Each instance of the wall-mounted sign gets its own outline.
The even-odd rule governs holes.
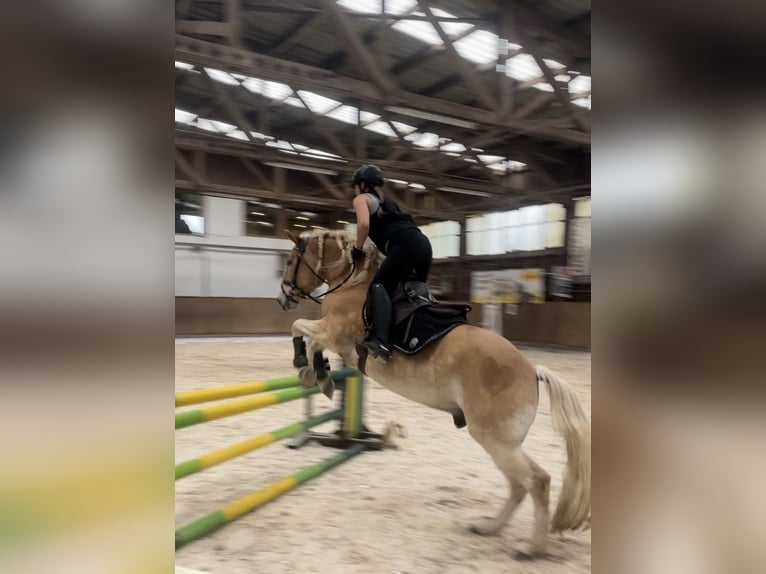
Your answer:
[[[543,269],[512,269],[504,270],[473,272],[471,276],[471,302],[482,304],[487,303],[543,303],[545,298],[545,274]]]

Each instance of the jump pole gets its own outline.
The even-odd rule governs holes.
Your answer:
[[[276,441],[291,437],[297,434],[327,421],[339,419],[342,412],[339,408],[281,428],[252,438],[224,448],[178,464],[175,468],[175,480],[179,479],[211,467],[231,459],[261,448]]]
[[[245,514],[277,498],[283,494],[353,457],[365,449],[365,444],[355,444],[336,455],[282,479],[264,488],[250,494],[177,530],[175,534],[175,548],[177,549],[192,541],[202,537]]]
[[[270,393],[262,393],[254,397],[196,409],[175,414],[175,430],[189,426],[250,411],[312,395],[320,392],[319,386],[309,388],[297,387]]]
[[[329,374],[342,392],[340,408],[247,440],[180,464],[176,468],[176,479],[180,478],[241,455],[281,439],[296,435],[302,431],[309,440],[315,440],[323,445],[344,448],[339,454],[299,471],[180,528],[176,532],[175,545],[177,549],[211,532],[348,460],[366,449],[382,449],[384,445],[383,436],[367,430],[362,419],[364,380],[360,372],[350,368],[343,368]],[[237,385],[215,389],[191,392],[181,399],[186,404],[205,402],[212,396],[222,398],[260,392],[262,384],[288,386],[283,391],[262,394],[252,398],[180,413],[176,415],[176,429],[304,397],[309,401],[312,395],[321,392],[319,388],[292,388],[297,377],[243,383],[248,390],[234,389]],[[305,433],[307,429],[331,419],[340,420],[340,428],[333,434]]]
[[[260,381],[252,381],[214,388],[188,391],[175,394],[175,406],[178,407],[230,398],[300,386],[302,382],[298,376],[293,376]]]

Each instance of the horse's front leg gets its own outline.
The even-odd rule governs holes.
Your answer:
[[[308,365],[308,361],[306,353],[306,344],[303,338],[303,335],[293,336],[292,340],[294,353],[293,360],[293,366],[296,368],[304,367]]]
[[[294,355],[293,364],[296,368],[300,368],[300,377],[305,387],[319,385],[325,395],[331,399],[334,391],[334,384],[330,378],[322,350],[328,347],[328,342],[325,319],[316,320],[300,319],[293,323],[291,331],[293,337]],[[308,353],[312,356],[312,367],[308,366],[307,350],[302,336],[309,337]]]

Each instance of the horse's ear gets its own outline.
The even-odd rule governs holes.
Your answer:
[[[299,239],[289,230],[285,230],[285,232],[288,238],[291,239],[297,246],[299,243]]]

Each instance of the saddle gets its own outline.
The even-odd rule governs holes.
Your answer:
[[[411,355],[419,352],[432,343],[443,337],[457,326],[467,322],[467,314],[473,307],[464,303],[448,303],[438,302],[432,295],[426,283],[410,279],[400,282],[391,299],[392,311],[391,345],[397,350],[407,355]],[[370,313],[366,304],[363,310],[363,319],[366,329],[371,328]]]

